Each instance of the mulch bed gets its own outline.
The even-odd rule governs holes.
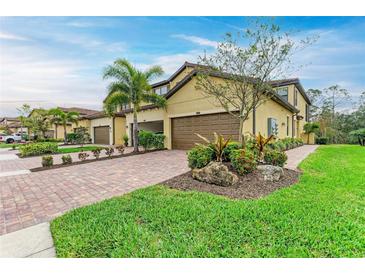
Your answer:
[[[49,167],[39,167],[30,169],[31,172],[37,172],[41,171],[54,169],[66,167],[70,167],[71,166],[85,164],[95,162],[99,162],[101,161],[114,159],[132,156],[135,155],[139,155],[158,151],[163,150],[167,150],[165,149],[156,149],[154,150],[142,151],[136,152],[132,152],[120,155],[116,155],[109,157],[102,157],[98,159],[89,159],[82,161],[77,161],[73,162],[70,164],[56,164]]]
[[[225,187],[201,182],[192,178],[191,171],[175,177],[164,182],[162,184],[174,189],[188,191],[192,190],[211,193],[224,196],[235,199],[255,199],[263,197],[279,189],[295,184],[298,180],[300,173],[294,170],[284,169],[284,177],[277,182],[265,182],[260,172],[256,170],[249,174],[242,176],[235,174],[239,177],[239,181],[236,185]]]

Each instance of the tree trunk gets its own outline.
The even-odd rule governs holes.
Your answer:
[[[244,121],[241,117],[239,123],[239,141],[242,145],[243,148],[245,148],[245,140],[243,132],[243,125]]]
[[[67,144],[67,135],[66,124],[64,124],[64,144]]]
[[[138,152],[139,151],[138,146],[138,124],[137,115],[137,111],[134,106],[133,111],[133,138],[134,152]]]

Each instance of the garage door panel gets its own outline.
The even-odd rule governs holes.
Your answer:
[[[234,140],[238,140],[239,123],[238,119],[236,119],[231,115],[227,113],[222,113],[218,114],[211,114],[195,116],[172,118],[172,147],[175,149],[189,149],[195,145],[195,143],[204,143],[195,133],[197,133],[209,139],[213,140],[213,133],[216,132],[222,135],[226,138],[230,137]]]
[[[103,126],[99,127],[94,127],[94,143],[97,144],[105,144],[109,145],[110,143],[109,126]]]

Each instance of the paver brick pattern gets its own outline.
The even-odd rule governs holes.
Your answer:
[[[62,214],[71,209],[100,201],[105,199],[124,194],[139,188],[158,183],[188,171],[185,151],[172,150],[174,151],[160,151],[139,155],[102,161],[21,175],[5,177],[0,178],[0,235],[50,220]],[[3,165],[5,161],[1,161],[0,165]]]

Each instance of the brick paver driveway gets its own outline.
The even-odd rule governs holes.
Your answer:
[[[0,177],[0,235],[24,228],[39,223],[50,220],[73,208],[93,203],[108,198],[126,193],[145,186],[155,184],[188,171],[185,151],[171,150],[173,151],[161,151],[140,155],[102,161],[21,175],[5,177]]]

